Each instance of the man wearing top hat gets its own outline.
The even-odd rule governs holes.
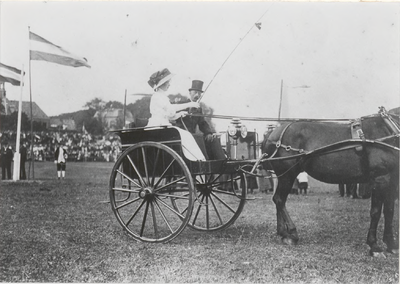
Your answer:
[[[211,128],[203,116],[192,116],[189,114],[203,114],[201,106],[200,108],[192,108],[186,109],[189,115],[181,117],[175,121],[176,126],[186,130],[193,134],[196,140],[199,140],[195,133],[198,125],[199,130],[203,133],[203,137],[205,144],[206,152],[208,159],[215,160],[225,159],[226,158],[221,146],[219,140],[214,138],[212,134],[213,132]],[[203,81],[197,80],[192,80],[192,86],[189,90],[190,99],[182,99],[174,103],[180,104],[190,102],[197,102],[201,96],[203,92]]]

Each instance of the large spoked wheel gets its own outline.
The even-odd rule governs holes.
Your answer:
[[[171,148],[162,144],[153,142],[143,142],[134,145],[125,150],[116,163],[112,171],[110,179],[110,200],[112,208],[119,222],[129,235],[140,241],[157,243],[170,241],[182,232],[190,219],[194,201],[194,186],[193,179],[183,159]],[[181,208],[188,208],[181,213],[170,204],[176,204]]]
[[[234,223],[241,213],[246,202],[247,185],[246,178],[242,172],[235,172],[237,173],[225,174],[195,175],[196,197],[191,218],[188,224],[189,227],[200,231],[216,231],[224,229]]]

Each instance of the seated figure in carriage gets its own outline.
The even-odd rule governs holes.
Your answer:
[[[220,141],[213,136],[210,127],[203,117],[193,117],[185,116],[188,112],[197,113],[202,113],[198,100],[202,91],[203,82],[198,80],[194,80],[192,86],[189,90],[191,99],[182,100],[175,104],[171,104],[168,98],[167,91],[170,85],[170,81],[173,76],[166,68],[151,75],[150,79],[148,82],[154,91],[150,103],[150,109],[151,117],[148,123],[147,127],[158,126],[169,126],[173,122],[178,127],[185,130],[185,132],[179,131],[185,143],[192,143],[192,139],[188,137],[186,130],[191,133],[197,144],[201,150],[202,155],[197,155],[200,161],[204,159],[219,160],[225,159],[225,155],[220,144]],[[197,125],[204,136],[196,134]]]
[[[226,158],[226,156],[223,150],[219,139],[213,135],[213,132],[210,126],[203,116],[192,116],[189,115],[185,116],[181,116],[175,121],[175,125],[190,132],[194,137],[197,142],[208,160],[222,160]],[[191,88],[189,90],[189,94],[190,98],[180,98],[173,103],[179,104],[183,104],[189,102],[198,102],[203,92],[203,81],[197,80],[193,80]],[[197,108],[190,108],[185,110],[190,114],[203,114],[202,108],[201,107]],[[203,134],[197,134],[197,127],[201,133]]]

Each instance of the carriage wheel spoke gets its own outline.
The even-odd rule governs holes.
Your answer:
[[[154,231],[156,238],[159,238],[158,230],[157,226],[157,222],[155,213],[154,206],[153,202],[150,202],[151,208],[151,212],[153,219],[153,223]]]
[[[153,171],[152,176],[151,186],[154,186],[154,182],[156,177],[156,171],[157,167],[160,154],[160,149],[157,149],[157,152],[156,157],[154,163]]]
[[[162,204],[166,207],[172,212],[174,213],[181,218],[185,218],[184,217],[181,213],[177,211],[173,208],[171,207],[162,200],[156,196],[156,199]]]
[[[126,206],[139,200],[140,200],[140,197],[138,197],[134,199],[124,203],[114,208],[116,209],[117,209],[117,210]]]
[[[183,195],[179,198],[181,199],[183,198],[187,199],[191,199],[187,196],[191,195],[188,193]],[[186,206],[185,209],[182,209],[184,210],[179,213],[184,214],[187,210],[189,206]],[[177,196],[174,196],[175,197],[171,199],[173,200],[178,199]]]
[[[168,187],[181,181],[185,179],[185,177],[183,177],[176,180],[173,180],[173,181],[160,187],[155,190],[155,192],[157,192]],[[159,182],[161,180],[160,178]]]
[[[200,183],[201,184],[205,182],[204,180],[204,176],[202,175],[197,175],[195,178],[196,183]]]
[[[189,199],[188,195],[184,196],[183,195],[181,196],[180,194],[180,196],[168,194],[164,194],[158,193],[158,195],[157,193],[158,197],[168,197],[174,199],[182,199],[189,200]]]
[[[206,196],[206,228],[209,229],[209,222],[210,224],[209,215],[209,209],[208,202],[209,196]]]
[[[122,175],[124,177],[134,184],[138,187],[141,187],[141,185],[140,185],[136,182],[130,177],[124,173],[119,170],[115,170]]]
[[[213,189],[213,192],[217,193],[221,193],[221,194],[233,196],[237,197],[238,195],[234,193],[230,192],[217,189]]]
[[[134,213],[126,223],[125,226],[126,224],[126,228],[127,227],[139,211],[141,209],[145,202],[145,200],[143,200],[139,207],[138,207]]]
[[[223,224],[223,221],[220,215],[219,210],[218,210],[214,201],[211,195],[210,196],[209,198],[215,210],[217,216],[220,222],[220,224]]]
[[[235,213],[235,210],[224,201],[219,197],[213,193],[210,194],[213,196],[219,201],[227,208],[233,213]]]
[[[158,201],[153,202],[155,203],[157,208],[163,219],[165,223],[168,227],[171,233],[173,232],[173,230],[166,217],[160,206],[157,202]]]
[[[217,174],[215,178],[214,177],[213,179],[214,175],[210,175],[210,177],[208,183],[211,184],[219,184],[217,183],[219,182],[215,182],[223,175],[221,174]],[[221,182],[219,183],[220,185],[221,183]]]
[[[121,188],[113,187],[112,190],[120,192],[135,193],[139,193],[139,189],[129,189]]]
[[[198,205],[196,212],[196,213],[191,224],[194,225],[195,225],[195,223],[199,214],[201,208],[205,197],[205,195],[203,195],[201,201]]]
[[[148,174],[147,159],[145,149],[145,147],[142,147],[141,150],[142,150],[143,162],[145,173],[146,178],[147,180],[147,184],[150,184],[149,173]]]
[[[146,184],[138,170],[136,166],[129,155],[125,156],[127,157],[129,161],[136,173],[142,186],[145,186]],[[135,183],[134,181],[128,178],[128,176],[124,175],[126,177],[130,180]],[[122,175],[122,172],[121,173]]]
[[[173,164],[176,160],[177,159],[173,159],[170,163],[166,168],[162,174],[160,175],[159,179],[155,185],[154,184],[154,188],[155,188],[159,185],[160,181],[164,179],[164,177],[169,169],[171,168]]]
[[[149,206],[149,202],[146,202],[146,206],[145,211],[143,217],[143,219],[140,233],[140,237],[143,237],[143,234],[146,223],[147,217]]]

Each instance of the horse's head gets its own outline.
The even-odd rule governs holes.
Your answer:
[[[276,149],[276,143],[280,140],[280,136],[287,123],[282,124],[284,125],[280,124],[274,128],[265,133],[263,141],[261,145],[262,153],[266,153],[270,156]]]

